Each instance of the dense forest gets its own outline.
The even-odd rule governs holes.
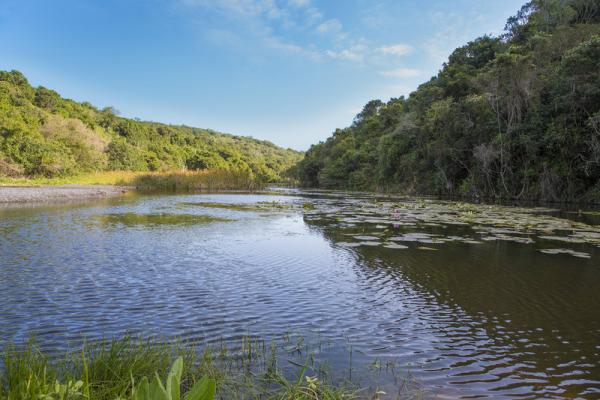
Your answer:
[[[296,169],[303,186],[327,188],[361,189],[483,198],[511,199],[600,201],[600,0],[532,0],[507,21],[504,34],[499,37],[481,37],[455,50],[438,74],[405,98],[395,98],[386,103],[376,100],[369,102],[357,116],[350,127],[339,129],[326,141],[312,146]]]
[[[24,75],[17,71],[5,72],[0,70],[0,176],[17,177],[44,176],[48,177],[67,176],[92,172],[112,170],[145,171],[168,171],[178,169],[220,169],[247,172],[256,179],[267,182],[281,179],[282,174],[301,158],[301,153],[292,150],[280,148],[269,142],[196,128],[141,121],[119,117],[114,109],[109,107],[100,110],[88,103],[80,103],[63,98],[57,93],[42,86],[35,88],[30,85]]]

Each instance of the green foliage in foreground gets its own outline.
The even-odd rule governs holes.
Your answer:
[[[181,381],[183,369],[183,358],[179,357],[174,363],[166,379],[166,385],[163,384],[158,374],[155,374],[154,379],[149,380],[146,376],[142,379],[136,387],[132,382],[132,390],[130,398],[132,400],[213,400],[215,397],[216,386],[214,380],[205,375],[202,379],[195,384],[182,398],[181,393]]]
[[[411,193],[452,195],[485,198],[600,201],[600,2],[596,0],[531,0],[508,22],[505,35],[498,37],[481,37],[455,50],[438,75],[422,85],[407,98],[399,97],[386,103],[376,100],[369,102],[350,127],[337,130],[327,141],[312,146],[298,166],[298,175],[303,185],[310,187],[383,190]]]
[[[223,134],[209,130],[122,118],[111,107],[100,110],[87,103],[80,103],[63,98],[57,93],[43,87],[32,87],[19,71],[0,71],[0,177],[64,177],[102,171],[168,171],[185,169],[190,170],[232,170],[250,174],[254,179],[265,182],[281,180],[285,171],[297,162],[301,156],[299,152],[280,148],[269,142],[245,137]]]
[[[64,358],[51,360],[32,343],[24,346],[10,346],[4,350],[3,366],[0,370],[0,400],[172,400],[253,399],[343,400],[357,398],[356,392],[328,385],[320,377],[307,375],[307,366],[303,366],[295,379],[288,380],[278,367],[274,347],[268,348],[262,343],[245,340],[241,349],[232,350],[222,347],[217,351],[207,349],[200,353],[196,349],[177,345],[159,344],[148,341],[135,341],[127,338],[119,340],[99,343],[68,354]]]

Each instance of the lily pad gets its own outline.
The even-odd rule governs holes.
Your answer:
[[[408,249],[409,247],[407,246],[395,243],[385,243],[383,246],[383,247],[391,249]]]
[[[357,236],[353,236],[354,238],[355,239],[363,241],[378,241],[379,239],[379,238],[375,236],[363,235],[359,235]]]
[[[587,259],[591,258],[590,254],[583,252],[573,251],[575,250],[569,249],[543,249],[539,251],[545,254],[555,255],[560,254],[565,254],[580,258],[587,258]]]
[[[368,246],[372,247],[379,246],[380,244],[379,242],[367,241],[358,242],[358,244],[361,246]]]

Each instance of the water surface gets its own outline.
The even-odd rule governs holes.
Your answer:
[[[392,365],[415,376],[431,397],[556,398],[600,398],[600,227],[593,215],[559,212],[555,210],[476,206],[428,200],[378,198],[363,194],[286,191],[262,194],[220,194],[135,197],[77,205],[0,209],[0,346],[10,341],[25,341],[33,334],[45,348],[57,350],[88,340],[132,334],[177,338],[201,344],[253,335],[270,339],[291,331],[315,340],[341,344],[319,354],[334,370],[349,371],[347,351],[350,346],[358,375],[373,365]],[[380,373],[376,384],[391,387],[396,383],[389,374]]]

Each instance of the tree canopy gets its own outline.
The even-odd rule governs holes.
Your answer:
[[[255,178],[264,181],[276,181],[302,157],[300,152],[278,147],[272,143],[251,138],[225,134],[209,130],[122,118],[114,108],[108,107],[100,110],[88,103],[80,103],[63,98],[56,92],[41,86],[36,88],[32,87],[24,75],[17,71],[0,71],[0,176],[65,176],[96,171],[115,170],[150,171],[164,171],[176,169],[231,169],[247,171]]]
[[[312,146],[296,170],[302,185],[314,187],[379,190],[426,194],[457,195],[481,198],[600,201],[600,3],[596,0],[534,0],[528,2],[516,15],[508,20],[504,34],[499,37],[483,36],[455,50],[436,76],[422,85],[407,98],[396,98],[384,103],[378,100],[369,102],[348,128],[339,129],[325,141]]]

